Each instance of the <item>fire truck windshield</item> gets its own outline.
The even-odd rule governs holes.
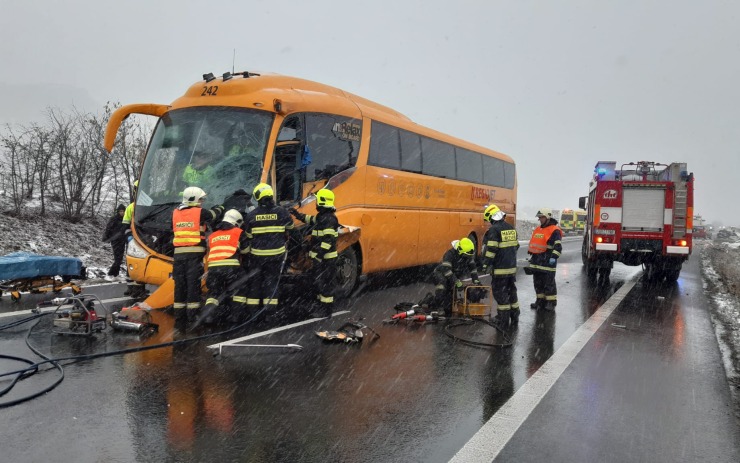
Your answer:
[[[156,127],[144,162],[134,214],[134,219],[138,234],[145,244],[158,252],[171,255],[171,211],[181,202],[181,193],[187,186],[198,186],[208,193],[204,207],[221,204],[227,196],[240,188],[250,192],[259,182],[273,115],[267,112],[221,107],[198,107],[171,111],[162,117]]]

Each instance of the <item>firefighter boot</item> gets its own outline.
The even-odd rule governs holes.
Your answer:
[[[183,333],[186,331],[188,322],[187,317],[187,309],[174,309],[174,319],[175,317],[174,326],[175,330],[179,331]]]
[[[510,322],[510,310],[498,310],[496,315],[493,321],[494,325],[503,330],[508,329]]]
[[[514,327],[518,325],[520,310],[518,309],[511,309],[510,312],[510,323],[512,327]]]
[[[545,300],[540,298],[538,298],[535,303],[530,304],[530,308],[533,309],[544,309],[545,307]]]
[[[328,319],[332,317],[332,313],[334,312],[334,303],[332,302],[330,303],[321,303],[320,306],[320,310],[319,315]]]
[[[547,301],[544,306],[544,310],[549,311],[554,311],[557,303],[555,302],[557,301]]]

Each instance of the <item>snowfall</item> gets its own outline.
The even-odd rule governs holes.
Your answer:
[[[57,213],[48,213],[46,217],[41,217],[30,212],[20,219],[0,212],[0,256],[19,251],[30,252],[43,255],[72,256],[80,258],[87,269],[87,284],[97,284],[106,282],[106,275],[112,261],[111,245],[101,242],[102,233],[109,217],[100,217],[73,224],[63,221]],[[695,240],[695,247],[692,259],[701,259],[704,289],[711,303],[710,310],[715,331],[719,342],[730,387],[736,404],[740,404],[740,233],[730,229],[729,237],[711,240]],[[530,236],[531,224],[522,222],[519,227],[521,236]],[[122,276],[115,279],[122,282],[126,279]]]

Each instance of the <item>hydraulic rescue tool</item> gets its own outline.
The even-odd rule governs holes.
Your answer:
[[[57,307],[53,315],[53,325],[52,332],[63,335],[91,336],[94,333],[103,332],[106,328],[106,319],[108,314],[107,310],[102,302],[97,296],[93,295],[82,294],[76,296],[65,298],[56,298],[50,303],[40,303],[37,308],[52,305],[56,305]]]
[[[370,327],[362,323],[358,320],[349,320],[335,330],[328,330],[315,332],[316,335],[323,340],[329,342],[334,342],[336,341],[348,344],[353,344],[361,342],[364,338],[364,334],[362,330],[366,328],[372,332],[377,339],[381,336]]]
[[[158,331],[158,325],[152,322],[150,311],[136,304],[133,306],[124,308],[117,312],[113,312],[111,317],[110,324],[112,328],[116,331],[134,332],[140,334],[151,334]]]

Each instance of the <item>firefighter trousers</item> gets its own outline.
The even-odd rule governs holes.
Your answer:
[[[555,279],[555,271],[537,271],[533,273],[534,288],[536,293],[537,303],[543,305],[547,302],[550,302],[556,305],[557,299],[557,291]]]
[[[173,309],[199,309],[201,305],[201,279],[203,275],[203,254],[199,253],[175,254],[173,266],[174,294]]]
[[[250,278],[246,296],[246,303],[250,309],[258,308],[262,305],[269,306],[273,309],[277,309],[279,294],[279,290],[278,286],[283,255],[275,256],[259,256],[251,255],[249,263],[249,273],[254,275]]]
[[[231,287],[236,281],[241,279],[247,274],[240,265],[231,265],[229,266],[223,266],[209,267],[206,283],[208,290],[208,295],[206,300],[206,304],[212,304],[218,306],[216,317],[227,316],[234,318],[241,312],[245,311],[246,298],[244,289],[246,282],[238,287]]]
[[[322,315],[327,316],[333,312],[334,306],[334,296],[336,291],[337,281],[337,271],[336,258],[318,261],[314,260],[311,272],[311,278],[314,282],[316,298]]]
[[[498,306],[497,310],[501,311],[506,310],[519,310],[519,305],[516,284],[516,277],[513,275],[510,276],[500,277],[493,277],[491,281],[491,285],[493,296]]]

